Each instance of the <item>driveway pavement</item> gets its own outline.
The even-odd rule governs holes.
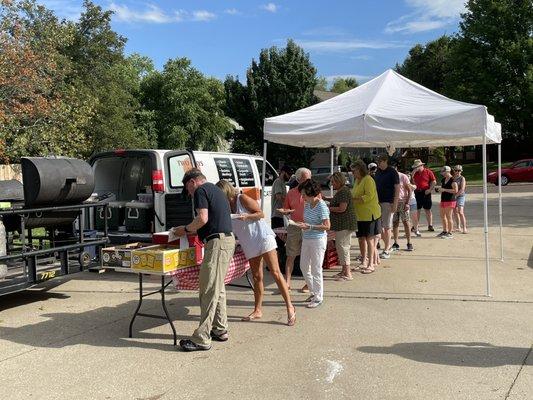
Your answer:
[[[248,289],[228,287],[230,341],[215,344],[210,352],[184,354],[172,347],[170,327],[156,319],[138,319],[133,339],[127,337],[128,324],[136,304],[137,294],[136,277],[122,273],[97,274],[84,272],[33,290],[0,298],[0,391],[2,399],[195,399],[214,398],[237,399],[523,399],[533,399],[533,215],[531,211],[533,192],[511,191],[504,195],[504,263],[500,259],[496,194],[489,195],[492,298],[484,296],[486,283],[482,230],[482,194],[470,193],[466,207],[471,225],[470,234],[457,236],[452,240],[440,240],[428,232],[414,240],[415,252],[397,252],[372,275],[356,275],[352,282],[335,282],[331,277],[337,270],[326,271],[325,304],[311,311],[301,306],[306,294],[292,293],[298,305],[296,327],[284,326],[286,317],[280,296],[274,294],[275,285],[268,281],[263,320],[242,323],[239,319],[251,310],[254,298]],[[169,309],[180,337],[187,337],[198,324],[199,309],[195,292],[168,291]],[[159,313],[159,303],[155,297],[145,300],[145,312]]]

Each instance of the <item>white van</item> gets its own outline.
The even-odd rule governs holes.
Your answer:
[[[93,168],[95,176],[95,192],[99,195],[112,194],[114,199],[119,202],[130,202],[149,197],[153,206],[153,220],[147,233],[166,231],[172,227],[185,224],[193,219],[193,207],[190,197],[183,194],[182,179],[186,171],[193,167],[201,169],[209,182],[215,183],[222,179],[228,180],[241,192],[249,195],[259,201],[261,197],[262,167],[263,161],[261,157],[241,154],[180,150],[116,150],[118,151],[100,153],[92,157],[89,162]],[[271,191],[273,182],[278,176],[274,168],[267,162],[266,171],[264,212],[266,220],[270,220],[271,208]],[[123,234],[127,233],[122,226],[118,231]]]

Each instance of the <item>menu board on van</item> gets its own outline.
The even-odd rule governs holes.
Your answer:
[[[235,186],[236,184],[235,178],[232,166],[229,158],[216,158],[215,156],[214,160],[218,173],[220,180],[225,180],[229,182]]]
[[[255,186],[255,181],[252,166],[249,160],[245,159],[233,159],[238,178],[240,188],[241,187],[251,187]]]

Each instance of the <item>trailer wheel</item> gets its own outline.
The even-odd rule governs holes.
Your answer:
[[[82,251],[79,256],[79,262],[82,267],[85,268],[89,266],[91,261],[91,257],[89,253],[85,252]]]

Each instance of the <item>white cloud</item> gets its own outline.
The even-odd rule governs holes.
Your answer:
[[[73,21],[78,20],[80,16],[83,9],[81,5],[73,5],[71,0],[38,0],[37,3],[43,5],[48,9],[53,11],[58,17]]]
[[[278,7],[276,4],[272,3],[269,3],[261,6],[262,9],[272,13],[276,13],[278,11]]]
[[[411,7],[418,10],[431,17],[444,18],[455,18],[465,11],[465,6],[466,0],[406,0],[406,3]]]
[[[433,30],[445,27],[456,23],[460,16],[465,10],[465,0],[405,0],[406,4],[413,9],[412,13],[401,17],[388,23],[385,28],[385,33],[405,33],[403,34],[415,33]]]
[[[225,15],[226,14],[233,15],[240,15],[241,13],[240,11],[235,8],[230,8],[232,9],[228,9],[224,10]]]
[[[204,10],[193,11],[193,18],[191,18],[195,21],[210,21],[216,18],[216,14]]]
[[[382,41],[365,41],[361,40],[319,41],[315,41],[297,40],[297,43],[305,49],[309,51],[326,52],[342,52],[351,51],[364,48],[369,49],[403,48],[410,46],[406,43],[388,41],[390,42]]]
[[[168,13],[161,9],[157,6],[152,4],[146,4],[144,10],[136,10],[130,9],[127,5],[123,5],[115,3],[111,3],[109,9],[114,12],[114,16],[118,21],[127,22],[141,22],[163,24],[189,21],[202,22],[207,22],[216,18],[216,14],[205,10],[200,10],[189,12],[185,10],[178,10]]]

